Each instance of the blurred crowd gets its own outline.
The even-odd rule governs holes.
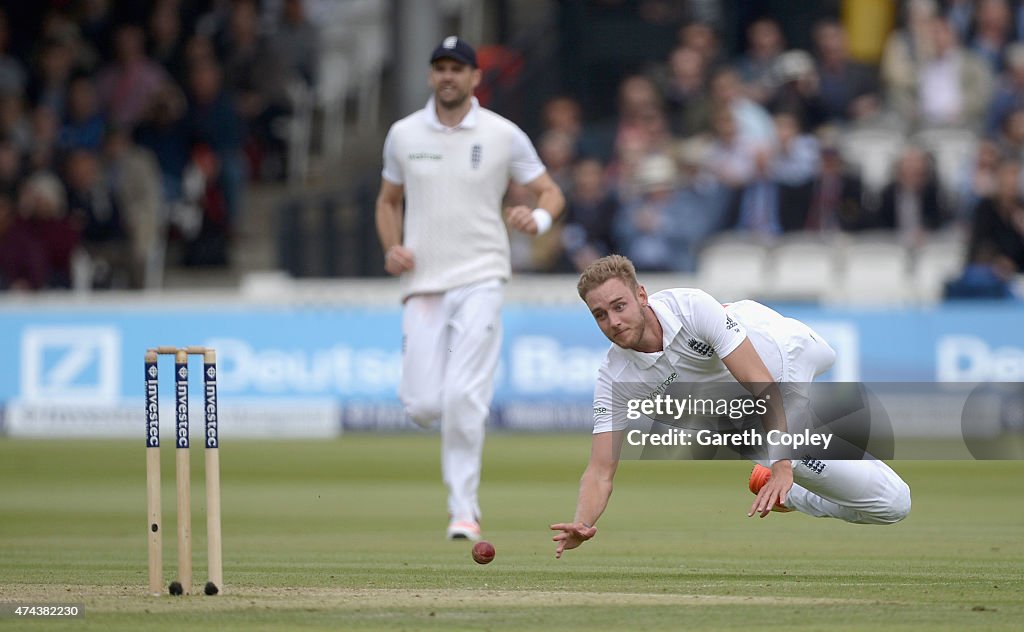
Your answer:
[[[715,28],[695,20],[678,30],[678,43],[666,60],[624,79],[619,86],[616,116],[608,121],[590,121],[580,102],[568,96],[553,97],[543,108],[543,130],[536,140],[542,158],[567,194],[569,210],[556,235],[520,255],[520,267],[542,271],[576,271],[611,251],[628,255],[642,271],[695,271],[701,246],[723,231],[735,231],[770,244],[792,233],[828,236],[845,233],[884,232],[913,250],[939,235],[955,233],[968,242],[964,284],[952,291],[1000,296],[1011,276],[1024,270],[1024,188],[1021,174],[1024,140],[1024,3],[1001,0],[911,0],[900,3],[901,17],[885,43],[879,64],[860,63],[851,56],[847,30],[839,19],[822,19],[813,26],[811,51],[789,48],[776,17],[761,17],[748,24],[743,53],[730,56],[721,49]],[[881,180],[866,179],[866,173],[877,170],[884,163]]]
[[[546,100],[536,146],[549,170],[568,195],[567,215],[550,233],[533,242],[514,242],[515,263],[520,270],[572,272],[610,251],[629,255],[643,271],[695,272],[703,245],[726,232],[770,245],[791,235],[819,237],[883,233],[913,252],[931,241],[958,239],[950,257],[966,252],[964,275],[950,285],[951,295],[1005,296],[1009,280],[1024,269],[1024,2],[1016,0],[901,0],[895,25],[871,63],[855,59],[849,29],[837,10],[814,23],[798,49],[785,41],[789,16],[747,14],[741,40],[726,47],[712,22],[695,15],[680,18],[671,52],[652,65],[638,66],[619,83],[614,114],[565,93]],[[284,120],[291,115],[290,87],[316,87],[321,29],[308,13],[334,5],[332,0],[51,0],[39,2],[0,2],[0,289],[156,287],[163,264],[224,266],[243,217],[246,182],[280,180],[288,170]],[[649,7],[725,6],[714,0],[593,0],[592,5],[636,7],[636,13],[675,20],[684,11],[652,11]]]
[[[285,173],[286,141],[280,120],[290,112],[289,82],[315,82],[318,28],[306,17],[302,0],[154,0],[150,2],[115,2],[111,0],[52,0],[48,2],[5,3],[0,10],[0,289],[89,288],[136,288],[147,284],[146,274],[161,266],[167,239],[182,265],[224,265],[244,207],[243,198],[247,180],[280,180]]]

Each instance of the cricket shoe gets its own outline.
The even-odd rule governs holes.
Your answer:
[[[453,519],[449,524],[445,534],[448,540],[469,540],[475,542],[481,539],[481,531],[479,523],[474,520],[457,520]]]
[[[767,483],[771,476],[771,469],[755,463],[749,479],[749,488],[752,493],[756,495],[763,487]],[[772,510],[776,512],[789,512],[793,510],[780,503],[776,503]]]

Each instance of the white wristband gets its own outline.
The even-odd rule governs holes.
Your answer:
[[[535,208],[532,212],[532,216],[537,226],[537,235],[541,235],[547,232],[551,227],[553,223],[553,218],[550,212],[542,208]]]

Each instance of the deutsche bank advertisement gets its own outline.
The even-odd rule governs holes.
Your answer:
[[[293,308],[205,306],[80,306],[70,303],[0,307],[0,433],[18,436],[144,436],[144,350],[158,346],[206,346],[216,350],[223,436],[328,437],[349,430],[413,430],[396,397],[401,367],[400,308]],[[839,359],[824,379],[843,382],[1024,382],[1024,306],[976,304],[901,311],[839,311],[801,306],[774,306],[784,314],[806,322],[833,346]],[[513,430],[586,430],[591,426],[594,377],[609,345],[582,305],[569,307],[509,305],[504,309],[504,338],[491,421],[492,426]],[[168,424],[173,397],[173,359],[160,357],[162,419]],[[193,384],[192,406],[201,407],[201,384]]]

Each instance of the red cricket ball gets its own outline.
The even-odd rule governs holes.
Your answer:
[[[479,541],[473,546],[472,553],[473,560],[480,564],[488,564],[495,558],[495,549],[493,545],[486,541]]]

